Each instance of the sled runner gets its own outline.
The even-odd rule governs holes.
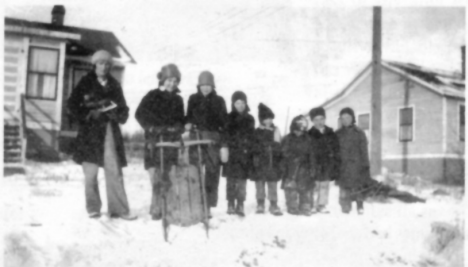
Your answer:
[[[178,162],[166,170],[167,173],[162,173],[162,183],[155,185],[162,199],[162,218],[165,240],[167,241],[169,225],[176,225],[185,227],[197,224],[203,222],[208,232],[208,219],[204,181],[204,173],[202,168],[201,149],[201,145],[209,145],[213,142],[210,140],[200,140],[197,134],[197,140],[192,140],[188,137],[181,137],[180,141],[172,142],[162,142],[162,135],[158,138],[160,142],[151,142],[152,150],[159,147],[160,166],[160,170],[165,170],[164,161],[164,153],[165,149],[174,148],[178,150]]]

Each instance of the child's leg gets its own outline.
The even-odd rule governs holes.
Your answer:
[[[265,192],[265,182],[263,181],[257,181],[255,182],[256,190],[256,197],[257,201],[264,200],[265,198],[266,193]]]
[[[319,207],[323,208],[327,206],[328,204],[329,186],[329,181],[322,181],[318,182],[318,196],[317,203]]]
[[[343,213],[349,213],[351,210],[351,194],[350,190],[346,188],[340,187],[339,198],[339,202]]]
[[[267,182],[268,192],[268,198],[270,202],[277,202],[278,198],[277,189],[277,182],[271,181],[272,182]]]

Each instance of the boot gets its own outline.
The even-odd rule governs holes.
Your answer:
[[[271,201],[270,203],[269,212],[273,215],[278,216],[282,216],[283,214],[278,206],[276,201]]]
[[[235,214],[235,210],[234,201],[228,201],[228,208],[227,212],[230,216],[231,215]]]
[[[300,214],[298,208],[294,207],[288,207],[287,210],[288,213],[292,215],[298,215]]]
[[[359,215],[362,215],[364,212],[363,201],[357,201],[357,211]]]
[[[258,199],[257,202],[258,204],[256,212],[258,214],[264,214],[265,212],[265,200],[263,199]]]
[[[240,217],[244,217],[245,216],[244,209],[243,201],[238,201],[237,204],[236,210],[236,214],[240,216]]]
[[[300,212],[301,215],[306,216],[311,216],[313,213],[311,209],[308,205],[303,205],[305,206],[301,207]]]
[[[101,217],[101,216],[100,212],[91,212],[93,213],[89,213],[89,218],[93,219],[97,219]]]

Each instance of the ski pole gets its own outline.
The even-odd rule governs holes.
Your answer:
[[[202,201],[204,212],[204,224],[206,232],[207,238],[209,238],[209,222],[208,209],[206,196],[205,183],[205,175],[203,170],[202,161],[201,144],[198,144],[197,147],[199,159],[198,158],[199,164],[200,181],[201,187],[202,197]],[[195,130],[198,142],[199,140],[200,142],[200,134],[198,130]]]
[[[161,176],[161,183],[160,191],[163,203],[162,208],[162,223],[165,241],[168,242],[168,229],[169,225],[167,219],[167,202],[165,189],[164,182],[164,157],[163,148],[161,145],[160,150],[160,164],[161,172],[160,170]],[[161,143],[163,142],[163,138],[161,133],[159,138]]]

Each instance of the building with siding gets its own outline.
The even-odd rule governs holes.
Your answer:
[[[53,6],[51,23],[44,23],[11,18],[5,18],[4,67],[4,128],[5,135],[4,142],[4,161],[6,165],[20,164],[24,161],[25,155],[44,160],[58,160],[61,152],[67,152],[76,134],[77,125],[69,119],[66,102],[72,90],[83,75],[92,69],[90,61],[92,53],[100,49],[105,49],[113,55],[115,63],[111,73],[116,79],[122,82],[126,63],[136,63],[132,56],[112,32],[67,26],[63,25],[66,9],[62,6]]]
[[[458,182],[464,178],[465,104],[465,84],[464,73],[453,73],[425,68],[411,64],[383,61],[382,66],[382,150],[383,166],[390,171],[419,176],[423,179],[439,182]],[[370,144],[371,104],[371,92],[372,68],[370,64],[354,78],[352,82],[336,95],[321,105],[326,110],[328,118],[327,123],[335,129],[339,127],[339,111],[345,107],[350,107],[355,110],[357,123],[366,133]]]

